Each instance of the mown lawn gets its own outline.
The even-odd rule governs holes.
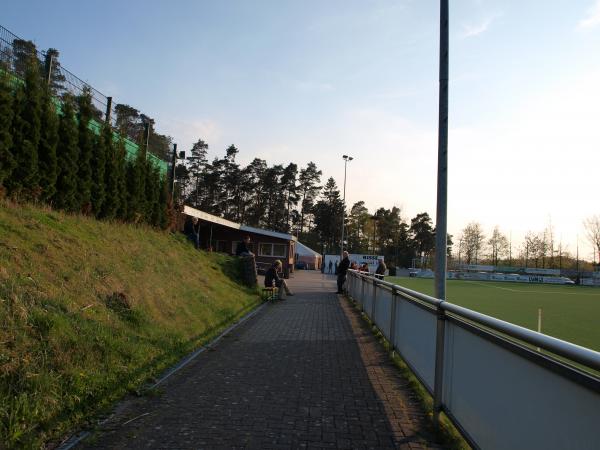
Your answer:
[[[600,289],[592,287],[551,285],[547,284],[531,284],[500,282],[482,282],[458,280],[447,280],[447,300],[453,303],[537,331],[538,309],[542,308],[542,332],[550,335],[600,352]],[[386,277],[386,280],[430,295],[434,295],[434,285],[432,279],[396,277]]]
[[[67,215],[46,209],[0,202],[0,447],[38,447],[45,442],[58,439],[128,392],[135,391],[185,354],[208,340],[225,327],[254,307],[259,301],[256,291],[238,285],[239,267],[236,260],[225,256],[196,251],[183,237],[140,226],[101,222],[86,217]]]

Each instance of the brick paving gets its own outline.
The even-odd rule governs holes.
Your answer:
[[[300,270],[288,284],[296,294],[284,301],[269,305],[218,343],[213,351],[204,353],[160,386],[160,395],[128,400],[120,404],[110,419],[81,447],[93,449],[193,449],[246,448],[250,449],[333,448],[343,449],[398,448],[415,449],[438,448],[426,430],[424,415],[407,386],[357,314],[344,299],[334,294],[336,287],[333,277]]]

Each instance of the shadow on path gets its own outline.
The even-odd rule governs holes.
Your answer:
[[[119,405],[114,414],[93,437],[80,446],[86,448],[170,448],[254,448],[259,449],[274,448],[430,448],[422,414],[408,389],[357,315],[344,300],[337,297],[334,277],[300,270],[289,283],[296,295],[267,307],[220,342],[213,351],[204,353],[162,385],[160,395],[128,400]]]

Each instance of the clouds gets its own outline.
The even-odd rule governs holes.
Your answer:
[[[577,29],[582,30],[590,29],[600,25],[600,0],[596,0],[595,4],[588,9],[585,17],[579,21],[578,26],[577,24]]]
[[[220,139],[223,133],[221,125],[212,119],[200,118],[192,118],[184,119],[170,117],[172,118],[160,118],[156,121],[159,124],[160,132],[169,135],[176,137],[179,151],[189,151],[194,143],[200,138],[211,145]]]
[[[503,14],[496,13],[484,19],[480,22],[475,24],[462,24],[462,31],[460,34],[460,39],[465,39],[478,36],[482,34],[488,30],[493,22]]]

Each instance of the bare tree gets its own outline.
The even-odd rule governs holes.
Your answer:
[[[595,258],[595,254],[598,253],[598,261],[600,261],[600,215],[594,215],[584,220],[584,225],[586,233],[587,238],[594,248],[594,260]]]
[[[485,237],[481,225],[476,222],[470,222],[462,231],[462,235],[459,241],[461,246],[460,250],[465,256],[465,260],[466,264],[477,263],[479,253],[483,246],[485,241]]]
[[[509,249],[509,244],[508,239],[505,235],[501,233],[498,226],[495,226],[491,235],[487,242],[490,250],[490,258],[493,265],[498,265],[499,260],[501,257],[506,255]]]
[[[535,263],[535,268],[539,267],[540,259],[544,259],[547,252],[547,244],[543,233],[539,234],[534,233],[530,231],[526,235],[523,244],[523,251],[525,258],[525,266],[528,267],[528,261],[533,259]]]

